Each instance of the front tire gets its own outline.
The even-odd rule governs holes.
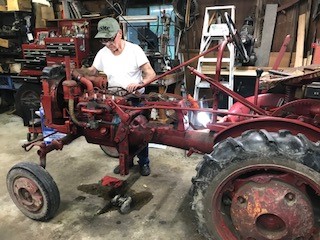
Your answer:
[[[251,130],[236,138],[229,138],[215,145],[212,153],[204,156],[204,160],[197,166],[197,175],[193,180],[193,201],[192,206],[196,213],[199,231],[209,239],[222,240],[251,239],[319,239],[320,225],[320,196],[320,154],[319,143],[314,144],[301,134],[295,136],[284,130],[277,133],[270,133],[264,130],[257,131]]]
[[[118,148],[106,146],[102,145],[100,145],[101,150],[108,156],[113,158],[117,158],[119,157],[119,153],[117,149]]]
[[[24,162],[17,164],[11,168],[7,175],[7,189],[13,201],[23,214],[34,220],[42,221],[46,221],[54,217],[60,205],[60,196],[59,191],[55,182],[48,172],[44,168],[34,163]]]

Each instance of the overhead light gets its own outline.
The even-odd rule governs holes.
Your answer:
[[[209,123],[211,119],[210,118],[210,114],[206,112],[198,112],[197,115],[197,120],[202,126],[206,127],[208,123]]]
[[[127,22],[132,23],[136,23],[143,22],[141,23],[152,22],[157,22],[158,20],[158,16],[154,15],[138,15],[136,16],[119,16],[119,19],[120,23],[127,23]]]
[[[51,6],[49,1],[47,0],[32,0],[32,3],[37,3],[45,5],[49,7]]]
[[[210,117],[210,113],[206,112],[197,112],[196,116],[197,122],[201,124],[202,126],[206,127],[208,123],[209,123],[211,119]],[[205,96],[203,97],[198,101],[200,109],[201,108],[208,108],[208,103],[205,99]]]

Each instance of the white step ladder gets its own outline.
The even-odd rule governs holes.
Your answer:
[[[218,10],[224,16],[224,12],[228,12],[232,19],[235,23],[235,6],[232,5],[228,6],[222,6],[206,7],[205,12],[203,26],[201,41],[200,46],[200,54],[209,48],[210,44],[218,44],[218,42],[223,41],[229,34],[229,30],[226,23],[221,23],[221,18],[219,24],[219,17],[217,23],[212,24],[213,19],[218,15],[217,12]],[[228,74],[229,72],[228,80],[223,82],[223,84],[230,89],[233,90],[234,84],[234,68],[235,50],[234,45],[229,43],[227,46],[228,52],[228,57],[222,57],[222,63],[227,63],[228,67]],[[210,67],[210,69],[215,71],[215,67],[217,62],[217,58],[210,56],[203,56],[198,59],[197,70],[202,73],[207,74],[204,70],[204,66]],[[210,88],[210,84],[197,76],[195,81],[194,96],[194,100],[199,100],[199,95],[200,89],[206,89]],[[232,105],[234,100],[230,97],[228,97],[228,110]]]

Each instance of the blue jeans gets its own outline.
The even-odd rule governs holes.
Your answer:
[[[142,166],[146,164],[147,165],[149,165],[150,159],[149,161],[148,154],[149,156],[148,150],[148,146],[143,149],[141,151],[138,155],[137,153],[137,157],[139,158],[138,164],[139,163],[140,166]]]
[[[141,150],[141,152],[137,154],[137,156],[139,159],[138,163],[139,163],[140,166],[142,166],[146,164],[149,165],[150,159],[149,161],[148,154],[149,156],[148,147],[147,145],[145,148]],[[141,104],[140,104],[138,99],[133,98],[129,100],[133,101],[132,102],[132,105],[135,106],[141,106]]]

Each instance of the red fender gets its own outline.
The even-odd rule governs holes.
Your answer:
[[[300,133],[305,135],[310,141],[316,142],[320,140],[320,129],[312,125],[293,119],[284,118],[268,117],[260,118],[247,120],[237,123],[233,124],[229,127],[217,133],[214,138],[214,144],[223,140],[229,137],[238,137],[244,132],[248,130],[259,129],[264,129],[271,132],[276,132],[280,130],[289,130],[292,134],[296,135]]]
[[[283,94],[274,94],[268,93],[270,94],[262,94],[258,95],[258,107],[264,108],[265,109],[269,109],[276,108],[278,103],[281,98],[285,98]],[[240,102],[235,102],[237,103],[233,104],[228,112],[236,113],[249,114],[251,110]],[[237,122],[245,120],[247,118],[240,116],[232,115],[228,115],[228,117],[227,121],[230,122]],[[254,103],[254,96],[251,96],[246,98],[249,102]]]
[[[304,115],[302,116],[316,115],[320,114],[320,100],[318,99],[297,99],[299,100],[292,101],[278,108],[277,110],[272,113],[272,116],[279,117],[285,117],[289,115]]]

